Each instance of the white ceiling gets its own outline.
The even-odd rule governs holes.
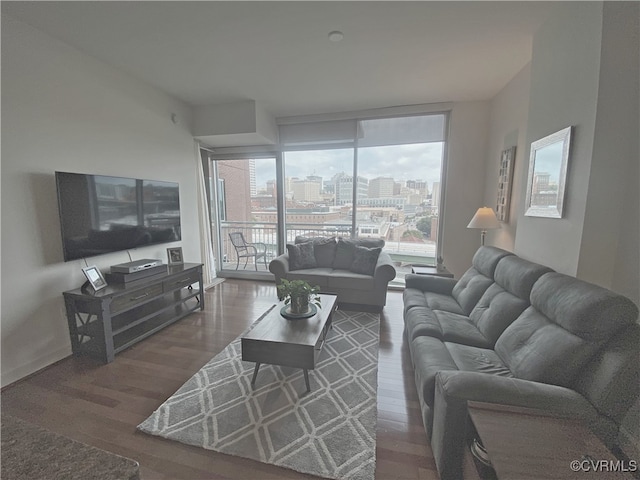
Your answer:
[[[342,1],[228,2],[206,1],[185,2],[181,1],[3,2],[2,12],[33,26],[192,105],[211,105],[252,99],[276,117],[363,109],[434,102],[483,100],[491,98],[530,60],[532,35],[540,24],[552,13],[554,2],[514,2]],[[344,31],[344,39],[338,43],[328,41],[328,33],[334,30]]]

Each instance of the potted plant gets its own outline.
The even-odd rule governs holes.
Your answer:
[[[296,315],[307,313],[309,309],[309,302],[320,308],[321,306],[319,292],[321,287],[317,286],[312,286],[307,282],[303,280],[295,280],[289,281],[283,278],[277,288],[278,296],[279,300],[284,300],[285,305],[291,305],[291,313]]]

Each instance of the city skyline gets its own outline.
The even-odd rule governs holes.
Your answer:
[[[430,191],[434,182],[440,182],[443,143],[439,142],[432,143],[360,148],[358,152],[358,175],[370,179],[381,177],[390,177],[399,182],[405,182],[409,180],[422,180],[427,182]],[[309,151],[285,152],[285,177],[304,179],[309,176],[321,176],[325,182],[336,174],[343,172],[348,175],[353,175],[353,148],[343,149],[313,150]],[[275,159],[255,159],[256,184],[258,189],[263,189],[269,181],[275,179]]]

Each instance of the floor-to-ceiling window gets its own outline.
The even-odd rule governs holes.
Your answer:
[[[241,231],[248,243],[258,243],[265,249],[267,261],[283,251],[285,243],[294,241],[296,236],[335,236],[380,238],[385,240],[385,249],[393,258],[398,274],[395,283],[401,284],[413,265],[435,265],[438,252],[439,227],[442,222],[441,202],[446,145],[447,113],[346,119],[331,121],[288,123],[280,126],[280,154],[226,158],[214,155],[212,185],[215,189],[220,260],[223,271],[265,271],[264,260],[252,258],[239,258],[228,234]]]
[[[394,260],[398,274],[395,283],[403,283],[404,275],[410,272],[412,265],[435,265],[438,252],[438,233],[441,217],[440,200],[445,147],[446,114],[436,114],[364,119],[286,125],[281,129],[284,152],[285,188],[287,204],[286,221],[289,242],[296,235],[314,236],[327,235],[378,238],[385,239],[385,249]]]

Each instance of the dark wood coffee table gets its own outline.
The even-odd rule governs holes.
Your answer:
[[[336,295],[321,294],[321,307],[316,314],[310,318],[290,320],[283,317],[280,312],[285,303],[279,302],[254,328],[241,338],[242,360],[256,363],[251,384],[254,384],[260,367],[262,363],[303,369],[307,391],[310,391],[308,370],[315,368],[316,362],[321,352],[327,334],[331,326],[333,313],[336,309]]]

